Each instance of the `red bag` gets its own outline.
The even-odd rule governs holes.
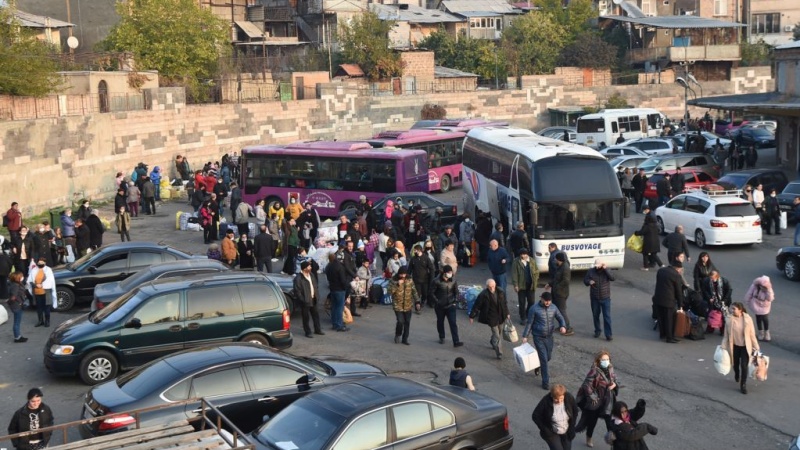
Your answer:
[[[723,316],[721,311],[715,309],[709,310],[707,321],[708,319],[708,326],[712,328],[718,328],[718,329],[723,327]]]
[[[691,321],[684,311],[680,310],[675,312],[674,336],[679,338],[683,338],[689,334],[691,327]]]

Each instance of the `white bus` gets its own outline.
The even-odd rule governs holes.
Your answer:
[[[623,197],[617,177],[605,158],[597,152],[587,147],[539,136],[529,130],[504,127],[491,127],[471,130],[465,139],[463,146],[463,185],[466,210],[476,215],[480,211],[489,212],[510,230],[512,225],[522,221],[531,240],[530,249],[540,271],[547,272],[549,256],[548,243],[553,242],[568,254],[572,269],[585,270],[591,268],[596,258],[602,258],[610,268],[622,268],[626,246],[623,230]]]
[[[627,140],[645,137],[659,137],[667,118],[657,110],[649,108],[633,108],[631,109],[608,109],[595,113],[582,116],[577,121],[577,134],[576,143],[595,148],[614,145],[621,134]]]

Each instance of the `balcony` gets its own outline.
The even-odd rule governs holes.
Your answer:
[[[685,46],[677,46],[628,50],[626,57],[629,64],[640,64],[646,62],[652,62],[662,59],[672,62],[691,61],[737,61],[741,59],[740,46],[735,44],[727,45]]]

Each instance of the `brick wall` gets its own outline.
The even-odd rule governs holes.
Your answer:
[[[592,88],[564,86],[549,76],[522,90],[482,91],[380,97],[361,95],[357,89],[341,84],[321,85],[321,99],[239,104],[186,105],[184,92],[176,87],[144,91],[151,98],[152,110],[0,122],[0,164],[10,168],[0,180],[0,203],[7,205],[17,200],[27,215],[83,198],[111,197],[115,172],[130,173],[138,162],[162,166],[164,173],[175,176],[173,161],[177,154],[187,155],[194,169],[202,167],[203,163],[255,143],[286,143],[298,140],[365,138],[383,130],[407,128],[419,119],[422,106],[426,103],[439,104],[445,108],[449,117],[474,117],[507,121],[521,127],[538,129],[549,125],[548,108],[562,105],[577,106],[602,105],[613,93],[619,93],[632,105],[657,108],[672,119],[683,115],[684,90],[676,84],[629,86],[607,86]],[[734,81],[703,83],[704,96],[773,90],[760,71],[750,69]],[[691,116],[702,115],[706,109],[690,109]]]
[[[403,64],[403,73],[402,78],[413,77],[416,79],[416,83],[421,86],[429,86],[433,84],[434,80],[434,52],[401,52],[401,60]]]

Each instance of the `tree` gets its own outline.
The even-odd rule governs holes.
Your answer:
[[[59,90],[63,82],[61,76],[57,73],[58,69],[57,59],[58,49],[55,47],[37,39],[29,29],[21,27],[11,7],[0,7],[0,94],[23,96],[32,96],[41,97]]]
[[[800,22],[799,22],[793,26],[793,40],[796,41],[800,41]]]
[[[418,47],[434,51],[437,65],[477,74],[482,81],[502,80],[506,79],[506,70],[504,56],[495,43],[489,40],[466,37],[462,37],[457,40],[442,29],[433,33],[419,43]]]
[[[564,47],[559,56],[559,65],[564,66],[592,68],[595,69],[607,69],[614,68],[618,65],[617,49],[615,46],[603,40],[598,34],[588,31],[582,33],[570,44]]]
[[[752,44],[748,42],[743,42],[741,45],[741,66],[747,67],[750,66],[770,65],[773,47],[768,44],[761,38],[756,42]]]
[[[559,55],[567,40],[567,31],[554,20],[551,14],[540,11],[534,11],[514,19],[511,23],[503,32],[501,44],[507,62],[509,73],[514,76],[552,73]]]
[[[390,48],[389,33],[394,26],[394,22],[380,20],[376,14],[371,12],[365,12],[354,17],[350,23],[339,23],[339,42],[343,61],[358,64],[370,80],[383,80],[402,75],[402,64],[399,54]]]
[[[612,109],[629,108],[630,106],[625,98],[619,93],[613,93],[607,100],[604,106],[605,109]]]
[[[563,5],[563,0],[540,0],[536,2],[542,12],[549,13],[555,21],[565,29],[568,34],[568,41],[572,42],[580,35],[592,27],[591,20],[597,17],[597,13],[593,6],[592,0],[571,0],[565,8]]]
[[[203,82],[214,79],[218,71],[218,59],[230,52],[230,26],[207,9],[199,6],[197,0],[130,0],[117,2],[117,10],[120,20],[101,45],[106,49],[121,52],[132,52],[136,70],[158,70],[161,85],[182,85],[195,94]]]

